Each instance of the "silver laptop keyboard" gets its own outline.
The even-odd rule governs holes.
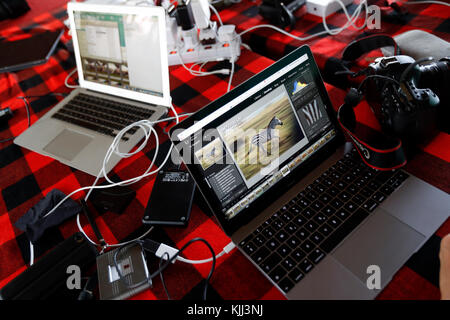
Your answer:
[[[143,119],[148,119],[153,115],[154,111],[143,108],[106,99],[79,93],[51,117],[73,124],[104,134],[114,137],[121,130],[128,125]],[[131,135],[136,132],[137,128],[132,128],[123,136],[122,140],[127,141]]]
[[[242,241],[239,245],[262,270],[286,293],[290,290],[348,235],[383,201],[409,177],[404,171],[379,171],[369,168],[364,164],[355,149],[331,167],[256,229],[252,234]]]

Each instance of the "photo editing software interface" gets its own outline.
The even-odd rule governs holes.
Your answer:
[[[75,11],[74,18],[84,79],[88,81],[161,97],[163,96],[161,63],[160,54],[160,34],[157,16],[151,16],[135,14],[122,14]]]
[[[252,202],[262,195],[325,144],[336,134],[310,70],[311,62],[306,54],[208,116],[194,125],[178,136],[183,147],[189,146],[189,153],[194,164],[217,198],[225,218],[229,220],[236,216]]]

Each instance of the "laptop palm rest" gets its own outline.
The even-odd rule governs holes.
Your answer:
[[[79,133],[69,129],[65,129],[60,133],[48,144],[43,148],[43,150],[58,157],[62,158],[66,160],[71,161],[93,140],[89,135]]]
[[[338,261],[355,275],[365,284],[373,271],[368,270],[369,266],[379,266],[381,287],[384,287],[391,279],[395,273],[425,241],[426,237],[388,213],[388,212],[379,207],[365,222],[339,246],[332,255]]]

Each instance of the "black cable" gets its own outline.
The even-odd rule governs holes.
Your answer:
[[[204,243],[208,248],[212,255],[212,265],[209,273],[206,279],[203,294],[203,299],[206,300],[207,296],[207,291],[209,283],[215,268],[216,262],[216,256],[214,251],[211,245],[205,240],[201,238],[195,238],[190,240],[179,250],[169,259],[167,259],[165,264],[159,267],[159,269],[152,274],[147,279],[136,284],[129,284],[123,276],[117,262],[117,257],[121,250],[132,245],[139,244],[144,250],[149,251],[143,246],[144,240],[138,240],[128,244],[119,247],[113,256],[114,265],[121,280],[128,288],[135,288],[147,282],[151,283],[153,278],[161,274],[185,249],[195,242],[199,241]],[[166,251],[163,255],[164,256],[169,254]],[[169,298],[168,292],[166,287],[166,293]],[[164,282],[162,287],[165,287],[165,282]]]
[[[30,112],[30,106],[26,98],[27,97],[25,97],[19,96],[21,97],[17,97],[17,99],[22,99],[24,102],[27,114],[27,118],[28,122],[27,128],[29,128],[31,123]],[[9,138],[1,140],[0,139],[0,143],[2,143],[10,141],[15,139],[16,137],[14,136]]]
[[[160,275],[160,278],[165,292],[167,296],[168,300],[171,300],[171,298],[169,293],[164,279],[163,272],[161,270]],[[168,253],[166,251],[161,258],[159,264],[159,268],[161,269],[162,267],[163,258],[167,256],[167,259],[171,258],[170,257]]]
[[[27,121],[28,123],[27,127],[28,129],[31,125],[31,118],[30,111],[31,107],[27,99],[27,98],[31,98],[42,97],[52,94],[53,95],[66,96],[66,94],[62,93],[48,93],[50,94],[42,95],[22,96],[21,96],[15,98],[20,99],[24,102],[27,114]],[[0,139],[0,143],[2,143],[10,141],[15,139],[17,137],[15,136],[5,139],[1,140]]]

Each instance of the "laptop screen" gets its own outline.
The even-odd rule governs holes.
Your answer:
[[[83,12],[75,11],[74,18],[83,72],[85,80],[162,97],[163,93],[162,86],[161,66],[159,57],[160,47],[159,34],[157,17],[147,16],[141,16],[134,14],[124,14],[89,12]],[[152,56],[145,55],[141,53],[151,48]]]
[[[303,54],[289,63],[282,61],[276,62],[279,66],[278,70],[259,80],[249,79],[239,94],[230,101],[210,112],[202,110],[202,114],[185,128],[173,131],[177,136],[177,146],[197,182],[202,181],[209,190],[208,194],[214,198],[207,201],[214,204],[214,212],[220,212],[224,221],[231,221],[243,213],[252,203],[271,192],[271,188],[280,182],[332,139],[336,135],[335,124],[332,120],[331,106],[315,63],[311,55],[302,49]]]
[[[80,86],[89,89],[149,103],[166,105],[170,104],[169,76],[165,27],[165,13],[163,8],[157,7],[141,7],[100,5],[69,2],[68,9],[80,82]]]

